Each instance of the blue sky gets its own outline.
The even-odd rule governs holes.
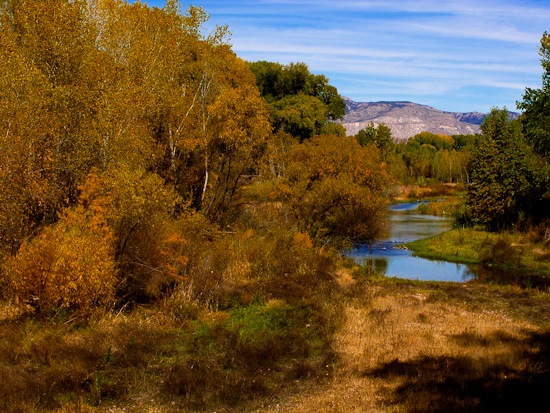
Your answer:
[[[543,31],[550,31],[550,0],[386,0],[197,0],[191,4],[202,6],[210,15],[207,31],[218,25],[227,25],[232,33],[230,41],[237,55],[248,61],[264,60],[283,63],[305,62],[313,73],[326,75],[341,94],[359,102],[387,100],[392,101],[411,101],[432,106],[442,110],[463,112],[472,111],[488,112],[493,106],[516,111],[516,101],[521,100],[525,87],[540,87],[542,71],[538,49]],[[164,6],[164,0],[146,0],[150,6]],[[181,1],[184,8],[192,3]]]

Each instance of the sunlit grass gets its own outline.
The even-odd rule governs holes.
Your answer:
[[[268,412],[365,412],[477,411],[495,406],[502,408],[509,406],[533,408],[544,396],[535,392],[540,391],[548,380],[549,363],[544,353],[548,347],[548,322],[543,314],[549,307],[547,298],[526,296],[522,290],[511,287],[409,282],[387,283],[382,281],[367,284],[361,293],[356,293],[346,303],[344,311],[345,321],[336,337],[335,343],[340,361],[333,380],[314,389],[308,388],[271,406]],[[519,401],[514,400],[524,390],[534,399]],[[538,308],[542,312],[532,313],[532,308]],[[513,301],[516,305],[512,311],[510,305]]]
[[[441,259],[453,262],[479,264],[508,269],[523,270],[526,274],[545,275],[550,275],[550,250],[546,244],[532,239],[529,234],[514,232],[492,233],[471,229],[455,229],[436,236],[411,242],[406,245],[417,255],[428,258]]]
[[[481,231],[477,231],[472,229],[456,229],[436,236],[415,241],[408,243],[407,247],[414,251],[417,255],[429,258],[437,258],[444,259],[448,261],[466,263],[480,263],[480,252],[495,241],[498,235]]]
[[[431,201],[427,203],[423,203],[418,207],[418,211],[420,214],[437,216],[452,217],[459,209],[463,201],[463,199],[459,197],[446,197],[435,201]]]

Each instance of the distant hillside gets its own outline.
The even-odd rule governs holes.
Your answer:
[[[398,140],[406,140],[418,133],[425,131],[450,135],[461,134],[474,134],[480,131],[480,125],[485,118],[485,114],[477,112],[458,113],[441,111],[429,106],[408,102],[390,102],[386,101],[376,102],[357,102],[344,97],[346,104],[346,114],[341,122],[346,129],[348,135],[353,135],[373,122],[376,125],[383,123],[390,127],[394,138]],[[511,117],[516,118],[519,114],[511,112]]]

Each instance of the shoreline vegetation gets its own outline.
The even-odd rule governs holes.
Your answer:
[[[478,270],[478,276],[477,281],[501,284],[510,284],[529,289],[534,288],[544,291],[550,291],[550,249],[547,242],[535,241],[525,234],[508,232],[497,234],[480,230],[468,229],[453,229],[449,231],[434,237],[414,241],[406,244],[406,248],[410,249],[414,255],[424,258],[439,261],[445,261],[476,266]]]
[[[427,258],[444,260],[452,262],[468,264],[482,264],[524,271],[528,273],[536,273],[543,276],[550,276],[550,251],[547,240],[534,231],[528,234],[508,232],[498,233],[492,233],[475,229],[453,229],[442,234],[429,238],[414,241],[406,244],[416,255]]]

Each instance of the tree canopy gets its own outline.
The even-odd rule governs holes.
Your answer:
[[[191,6],[183,13],[177,0],[168,1],[164,8],[150,7],[143,3],[118,0],[77,1],[65,0],[40,1],[22,0],[0,2],[0,277],[6,276],[21,302],[37,296],[34,306],[40,311],[55,307],[87,311],[97,304],[148,300],[190,275],[190,256],[210,258],[192,250],[190,239],[204,233],[247,225],[243,217],[252,210],[251,186],[265,181],[286,195],[279,199],[287,216],[294,215],[292,231],[309,234],[313,243],[369,241],[380,232],[378,218],[384,211],[387,174],[376,149],[362,150],[335,121],[345,113],[345,103],[325,76],[312,74],[305,64],[248,63],[237,57],[227,42],[227,27],[218,27],[209,35],[202,34],[209,16],[201,7]],[[320,132],[329,138],[315,138]]]
[[[536,152],[550,160],[550,36],[545,32],[542,37],[539,52],[543,69],[542,81],[542,85],[540,89],[526,88],[522,101],[517,104],[518,108],[524,111],[521,119],[526,138],[533,146]]]
[[[356,135],[356,140],[359,142],[361,146],[365,146],[369,144],[373,144],[380,149],[383,153],[387,153],[393,149],[395,144],[391,133],[391,129],[385,124],[380,124],[375,127],[374,123],[371,122],[367,127],[359,131]]]
[[[467,202],[474,219],[485,225],[491,230],[497,230],[514,225],[520,216],[531,214],[540,199],[540,176],[535,164],[530,148],[525,141],[522,134],[521,124],[515,120],[509,120],[507,110],[493,109],[482,125],[482,135],[478,140],[472,154],[470,165],[471,182],[468,188]]]
[[[0,8],[0,193],[0,255],[16,255],[23,244],[18,260],[40,255],[46,249],[57,255],[64,254],[69,244],[78,245],[76,238],[91,239],[98,236],[83,218],[69,220],[61,217],[101,217],[113,239],[106,245],[90,243],[87,255],[114,253],[111,277],[119,270],[119,280],[133,280],[141,295],[157,266],[154,256],[162,243],[160,227],[189,209],[199,212],[216,223],[222,223],[233,206],[246,176],[256,174],[263,161],[270,132],[269,115],[257,89],[255,77],[244,61],[236,57],[225,40],[226,29],[222,27],[207,36],[201,35],[208,16],[200,7],[191,6],[183,14],[177,1],[168,2],[164,9],[152,8],[139,2],[129,3],[120,0],[78,1],[59,0],[47,1],[3,1]],[[75,275],[94,271],[77,258],[67,255],[67,261]],[[63,273],[44,274],[44,282],[58,282]],[[11,267],[22,273],[21,278],[32,269],[15,262]],[[24,241],[42,233],[49,234],[49,241]],[[76,232],[66,228],[73,221],[84,229]]]
[[[333,135],[319,135],[299,145],[295,145],[290,153],[285,178],[278,185],[298,223],[300,229],[309,233],[311,237],[336,246],[350,246],[354,243],[369,243],[380,236],[385,229],[385,219],[388,200],[387,195],[391,181],[385,163],[381,160],[379,151],[372,147],[361,147],[355,139]]]
[[[261,95],[268,104],[271,114],[271,119],[274,129],[286,132],[302,140],[309,138],[316,134],[320,134],[326,124],[342,117],[345,113],[345,104],[335,87],[329,84],[329,80],[323,75],[315,75],[310,72],[308,66],[304,63],[292,63],[286,66],[278,63],[263,61],[249,63],[250,68],[256,77],[256,82]]]

